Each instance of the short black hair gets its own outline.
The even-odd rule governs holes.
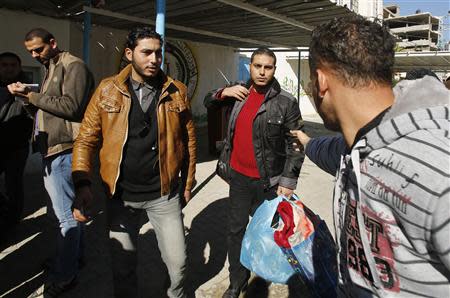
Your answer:
[[[273,58],[274,60],[274,65],[276,65],[276,61],[277,61],[275,53],[273,51],[266,47],[262,47],[258,48],[253,52],[251,56],[251,60],[250,63],[252,63],[254,58],[254,56],[259,55],[266,55]]]
[[[353,15],[349,17],[336,18],[316,27],[313,31],[310,45],[309,62],[311,73],[314,74],[319,66],[323,66],[330,69],[342,80],[345,85],[352,87],[360,87],[372,83],[391,85],[393,74],[395,39],[389,32],[387,27],[378,23],[380,21],[370,21],[359,15]]]
[[[36,37],[41,38],[44,43],[49,44],[51,39],[54,39],[54,35],[45,29],[41,28],[32,28],[25,36],[25,41],[29,41]]]
[[[431,76],[435,78],[440,81],[441,81],[437,75],[432,71],[430,69],[422,68],[419,68],[408,71],[406,74],[406,77],[404,77],[408,80],[413,80],[420,79],[426,76]]]
[[[149,27],[136,27],[133,29],[128,33],[125,47],[131,49],[132,51],[136,47],[139,40],[146,38],[150,38],[157,39],[160,41],[162,47],[163,41],[162,36],[151,28]]]
[[[4,53],[0,53],[0,60],[4,58],[12,58],[17,60],[19,64],[20,65],[21,65],[21,61],[20,57],[16,54],[12,52],[2,52]]]

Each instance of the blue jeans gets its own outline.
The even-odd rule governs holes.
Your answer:
[[[54,266],[50,275],[51,280],[57,282],[66,281],[77,275],[79,261],[83,253],[82,242],[83,226],[74,219],[71,208],[75,197],[74,188],[71,175],[72,163],[72,152],[65,152],[53,156],[43,158],[43,172],[44,184],[50,198],[53,210],[59,222],[60,232],[57,237],[57,253]]]
[[[154,229],[162,259],[167,267],[171,284],[167,292],[168,297],[185,297],[184,288],[184,283],[186,267],[186,250],[184,230],[180,203],[178,194],[174,194],[170,196],[166,196],[153,200],[142,202],[134,202],[126,201],[126,198],[116,196],[108,201],[108,215],[110,244],[111,250],[115,297],[138,297],[138,288],[136,272],[137,262],[137,256],[136,252],[138,235],[141,227],[140,220],[141,211],[145,211]]]

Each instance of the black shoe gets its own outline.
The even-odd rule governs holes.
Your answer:
[[[77,282],[77,280],[76,276],[65,282],[51,282],[47,283],[44,285],[44,289],[43,296],[47,298],[48,297],[57,297],[61,295],[63,293],[71,289],[76,286]]]
[[[238,298],[241,292],[245,292],[247,288],[248,284],[247,281],[243,286],[239,287],[233,287],[231,284],[228,288],[224,293],[222,297],[223,298]]]

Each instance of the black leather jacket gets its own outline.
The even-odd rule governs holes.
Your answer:
[[[267,93],[263,102],[258,111],[253,123],[253,143],[256,161],[261,179],[264,179],[264,184],[266,188],[278,185],[291,189],[295,189],[303,161],[305,156],[303,151],[295,151],[292,145],[296,138],[288,134],[291,129],[299,129],[302,125],[302,121],[298,103],[292,95],[281,89],[278,81],[274,79]],[[236,121],[239,113],[245,102],[239,101],[233,98],[217,99],[217,93],[224,89],[220,89],[209,92],[204,100],[204,105],[208,108],[220,107],[229,105],[234,102],[229,121],[226,141],[230,144],[232,149],[232,143]],[[245,86],[249,88],[251,83],[250,80]]]

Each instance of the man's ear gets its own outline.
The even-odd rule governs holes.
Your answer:
[[[129,48],[125,48],[125,56],[130,63],[132,60],[132,55],[133,51]]]
[[[320,97],[324,97],[326,93],[328,90],[328,74],[322,70],[321,69],[317,69],[317,79],[319,95]]]
[[[57,47],[57,43],[56,39],[52,38],[51,40],[50,38],[49,44],[52,49],[56,49]]]

